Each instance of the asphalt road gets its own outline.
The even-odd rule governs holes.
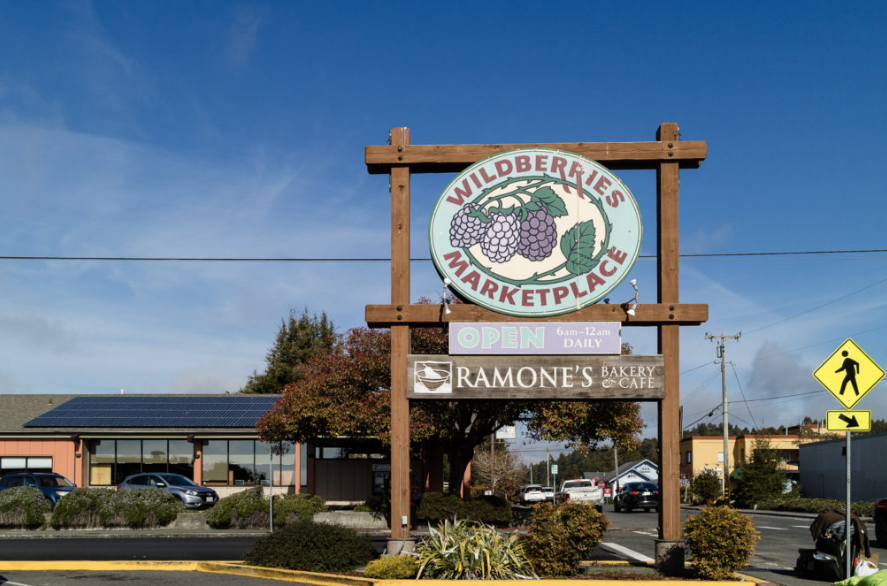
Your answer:
[[[151,560],[232,561],[239,560],[255,541],[256,536],[240,537],[185,537],[181,538],[161,537],[122,537],[97,538],[7,539],[0,540],[0,561],[40,561],[73,560],[110,561]]]
[[[822,582],[802,579],[795,576],[793,571],[800,548],[812,549],[814,544],[809,528],[816,515],[757,512],[745,512],[752,517],[755,528],[761,534],[749,566],[740,572],[772,582],[789,586],[811,586],[817,584],[821,586]],[[651,512],[615,513],[610,505],[603,510],[613,524],[604,537],[604,543],[596,549],[595,553],[605,559],[621,558],[642,560],[655,557],[655,545],[658,516]],[[880,569],[887,569],[887,552],[874,538],[873,527],[869,527],[872,553],[880,554]],[[607,545],[626,549],[634,553],[619,552],[607,549]],[[691,510],[682,510],[682,519],[696,513]]]

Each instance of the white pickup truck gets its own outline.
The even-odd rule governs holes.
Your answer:
[[[555,498],[556,502],[575,501],[589,504],[593,504],[598,511],[602,511],[604,500],[604,494],[603,489],[598,487],[592,480],[584,479],[579,479],[575,480],[568,480],[562,483],[560,490],[556,493]]]

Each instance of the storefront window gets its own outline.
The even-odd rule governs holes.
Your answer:
[[[115,461],[116,445],[115,440],[94,440],[90,450],[90,485],[106,486],[112,484],[113,470]]]
[[[229,483],[227,468],[227,460],[228,444],[227,440],[205,440],[202,449],[202,478],[204,484],[228,485]]]
[[[168,472],[180,474],[189,478],[193,478],[193,469],[194,447],[192,443],[186,440],[169,440],[168,445]]]
[[[142,440],[142,472],[167,472],[167,440]]]
[[[89,484],[95,486],[107,486],[119,483],[128,476],[144,472],[172,472],[181,474],[189,478],[193,478],[193,445],[186,440],[149,439],[141,440],[91,440],[89,456]]]
[[[204,443],[202,460],[204,484],[241,486],[253,484],[267,485],[269,476],[273,468],[273,481],[275,486],[293,486],[295,481],[295,459],[294,444],[284,443],[285,451],[283,455],[269,453],[269,444],[252,440],[209,440]],[[307,474],[307,466],[305,462],[305,449],[303,445],[303,461],[302,484],[306,484]]]
[[[52,457],[41,457],[33,456],[31,457],[4,457],[0,458],[0,475],[19,472],[52,472]]]
[[[229,474],[233,480],[233,485],[240,485],[251,484],[256,480],[255,457],[254,451],[255,445],[255,441],[251,440],[231,440],[229,443]]]
[[[113,483],[118,484],[127,477],[141,472],[141,440],[117,440],[117,449],[116,466]]]

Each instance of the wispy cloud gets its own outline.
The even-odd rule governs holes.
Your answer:
[[[253,9],[246,7],[239,7],[236,11],[234,21],[229,27],[227,37],[227,55],[230,65],[237,70],[243,68],[248,62],[256,44],[259,31],[264,19]]]
[[[7,366],[1,369],[13,392],[113,392],[121,386],[132,392],[219,392],[239,389],[253,369],[259,369],[281,319],[291,306],[326,312],[342,329],[363,323],[363,305],[387,301],[388,264],[284,263],[165,263],[8,261],[0,263],[0,306],[16,307],[16,314],[0,312],[0,352]],[[264,152],[244,161],[221,163],[189,158],[125,141],[43,127],[20,125],[0,129],[0,159],[17,173],[0,175],[0,193],[11,194],[0,222],[0,245],[6,254],[33,256],[304,258],[388,256],[388,209],[356,191],[345,176],[318,175],[310,164],[292,164],[301,158],[294,153],[274,156]],[[29,379],[28,389],[14,382]]]
[[[700,254],[710,252],[731,240],[734,234],[733,226],[730,224],[723,224],[710,230],[703,228],[699,228],[690,234],[684,237],[681,243],[681,251],[686,254]]]

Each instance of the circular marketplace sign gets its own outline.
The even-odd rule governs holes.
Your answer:
[[[600,164],[577,154],[553,149],[527,148],[503,152],[480,161],[460,173],[444,190],[434,208],[430,223],[430,249],[436,267],[461,296],[495,312],[517,316],[537,317],[567,314],[599,301],[625,278],[639,255],[642,238],[642,225],[637,203],[623,182]]]

